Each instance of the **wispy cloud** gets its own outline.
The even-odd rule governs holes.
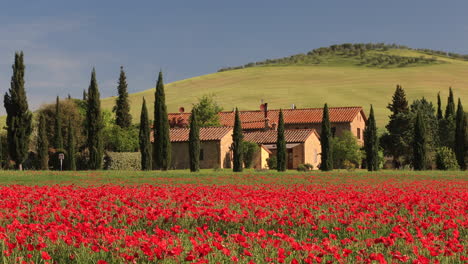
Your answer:
[[[104,52],[97,54],[85,53],[74,50],[68,50],[61,47],[59,43],[50,43],[52,38],[56,39],[71,32],[82,30],[87,26],[85,19],[79,19],[69,18],[65,19],[53,18],[37,20],[29,23],[11,24],[0,24],[0,75],[0,92],[3,95],[9,87],[9,82],[12,71],[11,68],[13,61],[15,51],[22,50],[25,52],[25,61],[27,69],[25,74],[28,98],[32,109],[36,108],[41,104],[49,101],[57,95],[64,96],[69,93],[78,95],[87,84],[86,78],[83,78],[84,74],[90,72],[90,64],[103,57],[111,57]],[[0,115],[5,113],[3,107],[0,107]]]

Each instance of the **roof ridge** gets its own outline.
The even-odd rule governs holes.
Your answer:
[[[311,110],[321,110],[324,108],[322,107],[308,107],[304,108],[298,108],[294,109],[286,108],[272,109],[268,109],[268,111],[280,111],[280,110],[284,111]],[[363,107],[361,106],[340,106],[336,107],[328,107],[329,111],[331,109],[355,109],[353,108],[359,109],[363,109]],[[256,109],[258,110],[239,110],[239,112],[265,112],[262,110]],[[218,113],[227,113],[231,114],[235,112],[233,111],[222,111]]]

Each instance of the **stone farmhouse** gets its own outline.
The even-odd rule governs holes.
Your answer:
[[[231,168],[232,159],[231,146],[233,142],[232,136],[233,132],[232,127],[209,127],[200,129],[200,169],[217,168]],[[189,150],[189,128],[172,128],[170,131],[170,136],[172,151],[172,167],[175,169],[190,169]]]
[[[286,143],[287,153],[287,169],[296,169],[298,165],[307,163],[312,164],[314,168],[318,168],[320,161],[319,154],[321,150],[320,138],[315,129],[287,129],[284,134]],[[276,151],[277,131],[271,130],[266,131],[253,131],[244,133],[244,140],[257,143],[261,148],[255,160],[253,167],[260,169],[266,168],[266,159],[276,155]]]
[[[320,136],[323,108],[304,108],[302,109],[283,109],[288,157],[287,169],[296,169],[299,164],[310,163],[317,169],[320,162]],[[244,140],[257,143],[260,147],[260,151],[256,155],[253,167],[259,169],[267,168],[266,158],[276,155],[276,143],[279,109],[269,110],[267,104],[262,104],[259,110],[240,111],[240,117],[244,134]],[[201,150],[201,168],[232,168],[232,131],[235,113],[231,111],[219,112],[221,127],[200,128]],[[330,107],[329,111],[332,135],[339,136],[345,131],[350,131],[356,138],[359,144],[364,144],[363,135],[367,119],[362,107]],[[190,114],[182,112],[176,113],[170,113],[168,117],[172,127],[170,133],[173,152],[173,167],[177,169],[185,169],[189,167],[188,148],[188,137],[189,131],[187,127]]]

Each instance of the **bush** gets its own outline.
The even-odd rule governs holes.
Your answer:
[[[138,152],[106,152],[104,158],[104,164],[103,168],[106,170],[141,170],[141,154]]]
[[[437,169],[442,170],[458,170],[459,168],[455,154],[452,149],[451,149],[447,147],[441,147],[437,149],[436,154],[436,165]]]
[[[244,141],[243,144],[243,160],[245,168],[251,168],[254,160],[255,155],[258,151],[259,150],[259,146],[255,143],[254,142]]]
[[[336,137],[332,138],[331,143],[332,154],[333,160],[333,167],[337,169],[350,169],[350,163],[354,164],[354,168],[359,167],[360,163],[362,160],[363,154],[359,145],[354,135],[349,131],[345,131],[340,137]]]
[[[267,158],[266,162],[267,161],[268,168],[271,170],[276,170],[277,168],[277,160],[276,156],[271,156],[273,157]]]
[[[355,171],[353,170],[357,167],[356,166],[353,162],[346,160],[343,163],[343,168],[349,171]]]
[[[298,171],[309,171],[313,169],[313,165],[312,165],[308,163],[304,164],[299,164],[297,168]]]
[[[134,152],[138,151],[139,145],[139,130],[134,126],[127,128],[122,128],[116,125],[112,125],[105,128],[104,131],[104,146],[105,150],[116,152]]]

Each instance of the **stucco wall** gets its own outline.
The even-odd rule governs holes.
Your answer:
[[[305,156],[304,154],[305,162],[303,163],[308,163],[313,165],[314,169],[318,169],[318,165],[320,164],[321,156],[320,158],[321,147],[319,138],[315,135],[311,135],[306,141],[304,144],[304,150]]]
[[[292,148],[293,162],[292,166],[293,165],[292,169],[297,169],[298,165],[304,163],[304,144],[302,143]]]
[[[221,167],[219,145],[220,145],[219,141],[203,141],[200,145],[200,149],[203,150],[203,160],[200,160],[200,168],[203,169],[218,167]],[[188,142],[174,142],[171,144],[172,148],[172,167],[176,169],[189,169],[190,163],[188,146]]]
[[[261,146],[257,152],[256,154],[255,152],[254,161],[252,165],[252,168],[257,169],[267,169],[268,167],[267,161],[266,161],[270,156],[269,152],[262,147]]]
[[[233,142],[231,133],[228,133],[223,137],[219,143],[220,145],[219,160],[220,162],[219,167],[222,168],[232,168],[232,159],[231,155],[230,148]]]
[[[352,133],[356,136],[359,144],[362,145],[364,144],[364,140],[363,136],[365,127],[366,126],[365,121],[363,117],[361,112],[360,112],[351,123],[350,125]],[[357,137],[358,129],[359,128],[360,135],[358,136]]]
[[[365,126],[365,121],[360,112],[351,123],[331,123],[331,129],[335,128],[335,136],[340,137],[344,131],[350,131],[357,139],[359,144],[363,145],[363,133]],[[286,124],[284,129],[315,129],[319,135],[321,132],[321,124]],[[357,128],[361,129],[360,130],[360,137],[358,137]]]

